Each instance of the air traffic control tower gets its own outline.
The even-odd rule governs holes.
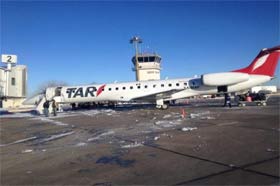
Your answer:
[[[155,53],[138,53],[138,44],[143,42],[142,41],[139,37],[133,37],[130,41],[130,43],[133,43],[135,47],[135,56],[132,58],[132,62],[134,66],[132,69],[132,70],[136,72],[136,81],[159,80],[160,80],[160,74],[161,66],[160,68],[161,61],[161,57]]]

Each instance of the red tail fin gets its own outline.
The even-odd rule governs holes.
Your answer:
[[[265,75],[272,77],[273,77],[275,72],[276,68],[280,55],[280,46],[276,46],[276,47],[261,50],[261,51],[251,64],[247,67],[242,69],[236,70],[233,72],[241,72],[250,74]]]

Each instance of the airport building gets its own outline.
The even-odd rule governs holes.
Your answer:
[[[160,80],[160,74],[161,66],[160,68],[161,62],[161,58],[159,55],[155,54],[138,54],[137,57],[138,61],[136,61],[136,57],[135,55],[132,59],[132,62],[134,66],[132,69],[132,70],[136,72],[136,79],[137,81],[156,80]],[[138,62],[138,67],[137,65]]]
[[[138,45],[142,43],[142,39],[140,37],[136,36],[135,35],[132,39],[131,37],[130,43],[134,45],[135,49],[135,55],[132,59],[133,66],[132,70],[136,72],[136,81],[143,81],[156,80],[160,80],[161,61],[161,57],[155,53],[139,53],[138,50],[139,46]]]
[[[22,102],[26,99],[27,93],[27,67],[24,65],[17,65],[14,63],[9,63],[5,62],[2,60],[3,62],[8,64],[6,66],[0,67],[0,108],[12,108],[21,106]]]

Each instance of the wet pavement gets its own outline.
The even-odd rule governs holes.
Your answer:
[[[167,110],[157,110],[150,106],[112,109],[82,110],[59,113],[58,117],[35,116],[28,113],[1,115],[0,126],[0,155],[1,185],[279,185],[279,107],[280,103],[279,96],[272,96],[268,101],[268,106],[264,107],[251,106],[227,108],[221,107],[222,100],[205,100],[193,101],[186,105],[176,106],[171,107]],[[182,109],[186,112],[186,117],[182,118]]]

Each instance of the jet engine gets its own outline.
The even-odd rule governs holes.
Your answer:
[[[209,86],[217,86],[230,85],[243,82],[248,80],[249,79],[249,75],[245,73],[235,72],[223,72],[221,73],[215,73],[205,74],[201,76],[202,82],[204,85]]]

